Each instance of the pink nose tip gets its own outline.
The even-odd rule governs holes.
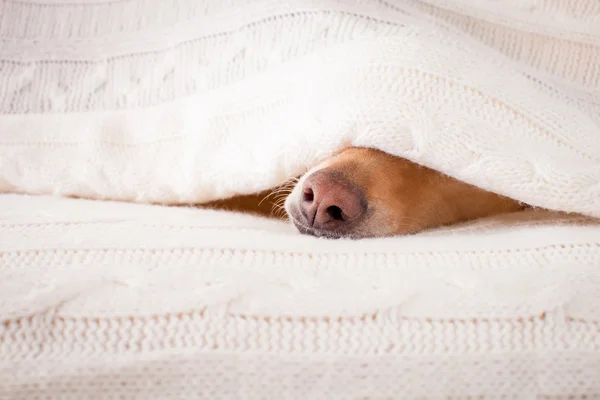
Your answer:
[[[307,178],[304,182],[302,187],[303,191],[300,205],[302,212],[306,219],[307,224],[312,227],[320,229],[337,229],[350,222],[355,220],[365,212],[367,203],[365,198],[360,190],[340,175],[334,172],[328,171],[318,171]]]

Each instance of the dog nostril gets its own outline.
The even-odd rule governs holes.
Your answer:
[[[303,200],[306,202],[312,202],[314,199],[314,193],[312,189],[308,188],[304,190],[303,195]]]
[[[337,220],[342,221],[344,220],[342,211],[340,207],[336,206],[329,206],[326,210],[328,214],[333,220]]]

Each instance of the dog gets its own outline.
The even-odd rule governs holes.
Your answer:
[[[437,171],[372,148],[350,147],[332,156],[310,170],[297,180],[285,200],[284,209],[289,219],[300,233],[325,238],[347,238],[356,239],[413,234],[425,230],[494,215],[522,210],[526,206],[512,199],[486,191],[455,179]],[[268,192],[252,196],[246,196],[215,204],[220,207],[241,211],[254,211],[264,215],[270,214],[258,199],[268,197],[273,193]],[[272,192],[288,194],[283,188]]]
[[[301,178],[285,201],[285,209],[291,221],[300,233],[329,238],[361,238],[403,235],[416,233],[423,230],[518,210],[525,208],[519,202],[478,188],[452,178],[437,171],[375,149],[353,147],[340,152],[310,170]]]

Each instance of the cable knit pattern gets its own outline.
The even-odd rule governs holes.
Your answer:
[[[593,398],[600,395],[600,226],[587,218],[536,211],[505,216],[408,237],[357,241],[332,241],[297,235],[287,223],[239,214],[206,210],[3,194],[0,203],[0,399],[73,398],[208,399],[259,398],[283,399],[430,398]]]
[[[0,319],[0,399],[389,399],[537,399],[600,398],[600,225],[589,216],[600,217],[600,7],[596,1],[393,0],[126,0],[0,0]],[[460,179],[542,207],[580,213],[571,215],[540,211],[519,213],[407,237],[357,241],[323,240],[298,235],[287,223],[216,211],[6,193],[54,194],[103,199],[180,204],[204,201],[273,187],[341,147],[354,144],[376,147],[441,170]]]
[[[346,145],[370,145],[440,170],[462,180],[540,207],[600,217],[600,27],[597,2],[514,2],[480,1],[474,6],[463,0],[394,1],[322,0],[203,1],[181,0],[157,4],[149,0],[91,2],[1,2],[0,42],[0,191],[162,203],[200,202],[271,188]]]

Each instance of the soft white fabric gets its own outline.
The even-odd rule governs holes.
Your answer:
[[[594,1],[336,0],[0,1],[0,190],[167,203],[197,202],[268,188],[300,172],[343,145],[370,145],[404,156],[480,186],[541,206],[600,216],[600,44],[600,4]],[[600,397],[600,227],[583,217],[530,212],[407,237],[349,242],[301,237],[286,223],[215,211],[7,194],[0,196],[0,399],[71,398],[206,399],[508,398],[512,399]]]
[[[8,1],[0,3],[0,112],[0,191],[73,195],[84,197],[166,203],[200,202],[270,188],[344,146],[367,144],[446,172],[457,178],[537,206],[600,217],[600,3],[594,0],[555,1],[429,0],[425,1],[183,0],[164,2],[136,0],[129,1],[37,3]]]
[[[150,399],[349,399],[484,398],[537,399],[595,398],[600,392],[600,226],[581,217],[554,215],[537,210],[406,237],[357,241],[319,239],[296,234],[287,223],[239,214],[196,209],[2,194],[0,208],[0,399],[68,398],[83,399],[129,398]]]

